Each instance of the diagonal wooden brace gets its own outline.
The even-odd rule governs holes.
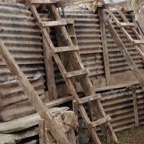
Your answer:
[[[59,126],[51,115],[49,111],[49,109],[47,109],[45,105],[41,100],[35,90],[27,79],[23,72],[20,69],[20,68],[10,53],[7,49],[1,39],[0,42],[0,51],[2,55],[2,57],[6,64],[9,69],[13,75],[17,77],[17,80],[19,84],[23,90],[24,92],[28,97],[32,105],[35,106],[36,111],[37,111],[41,118],[45,120],[45,124],[46,126],[50,131],[57,142],[57,143],[62,144],[70,144],[69,140],[67,139],[65,135],[61,130]]]

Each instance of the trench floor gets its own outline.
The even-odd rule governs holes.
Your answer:
[[[117,134],[120,144],[144,144],[144,126],[141,126],[137,128],[128,129],[130,130],[125,130],[121,132],[117,133]]]

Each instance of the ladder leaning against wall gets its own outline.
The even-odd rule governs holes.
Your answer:
[[[103,10],[103,11],[105,19],[105,23],[108,29],[116,43],[120,49],[128,64],[134,74],[142,87],[144,90],[144,77],[143,75],[135,63],[134,60],[131,55],[129,51],[126,46],[126,44],[123,40],[125,39],[123,38],[119,35],[119,31],[123,33],[128,41],[132,44],[132,46],[138,53],[141,57],[144,63],[144,54],[140,47],[141,44],[144,44],[144,40],[140,34],[138,32],[134,23],[129,21],[128,19],[122,11],[118,9],[108,10],[110,9],[107,9]]]
[[[58,3],[48,0],[30,0],[29,2],[29,6],[33,14],[37,21],[38,25],[42,32],[46,42],[47,46],[47,48],[51,50],[52,55],[59,69],[72,96],[78,106],[78,109],[81,115],[84,120],[89,131],[95,144],[101,144],[101,142],[96,132],[96,126],[103,125],[105,126],[106,130],[107,130],[112,144],[117,143],[117,138],[110,123],[111,118],[108,114],[107,116],[102,105],[100,101],[101,97],[101,95],[99,94],[95,94],[95,91],[93,86],[88,76],[88,72],[87,71],[84,67],[81,61],[81,59],[79,53],[79,48],[76,46],[74,46],[67,31],[65,27],[67,25],[67,21],[66,19],[62,19],[60,15],[57,10],[56,5]],[[50,14],[52,21],[42,21],[39,13],[38,12],[36,6],[39,5],[45,5],[50,13]],[[55,47],[50,37],[50,35],[47,30],[47,29],[53,27],[54,27],[57,32],[57,36],[61,42],[62,47]],[[84,104],[89,104],[89,106],[93,105],[96,109],[97,113],[100,117],[99,117],[94,121],[90,119],[85,109]],[[84,91],[85,97],[81,98],[79,98],[79,96],[75,88],[74,81],[76,78],[80,83]],[[67,70],[67,66],[64,63],[63,61],[65,58],[70,64],[71,68]],[[63,57],[63,59],[61,59],[61,54]]]

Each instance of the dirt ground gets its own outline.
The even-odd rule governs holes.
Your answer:
[[[117,133],[117,134],[120,144],[144,144],[144,125],[143,127],[135,128],[128,130],[126,130],[122,132]]]

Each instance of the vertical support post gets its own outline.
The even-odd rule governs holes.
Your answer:
[[[40,119],[39,126],[39,143],[42,144],[46,144],[45,141],[45,124],[43,118],[41,121]]]
[[[78,105],[74,99],[73,102],[73,110],[75,114],[77,117],[78,119],[78,113],[79,109]],[[77,144],[79,144],[79,132],[78,131],[79,127],[77,130],[78,136],[76,138]]]
[[[101,36],[103,49],[103,57],[105,70],[106,84],[106,85],[110,85],[110,67],[108,54],[108,50],[106,36],[106,32],[105,25],[103,19],[103,15],[101,7],[100,9],[99,7],[98,11],[100,23]]]
[[[43,35],[43,44],[44,56],[44,60],[46,72],[47,83],[49,95],[50,96],[49,100],[51,101],[52,100],[56,100],[58,97],[56,86],[54,72],[53,62],[51,52],[49,48],[48,48],[46,44],[45,38]]]
[[[139,125],[139,120],[138,111],[137,100],[136,91],[136,87],[132,87],[133,103],[134,108],[134,112],[135,124],[136,127],[140,126]]]

